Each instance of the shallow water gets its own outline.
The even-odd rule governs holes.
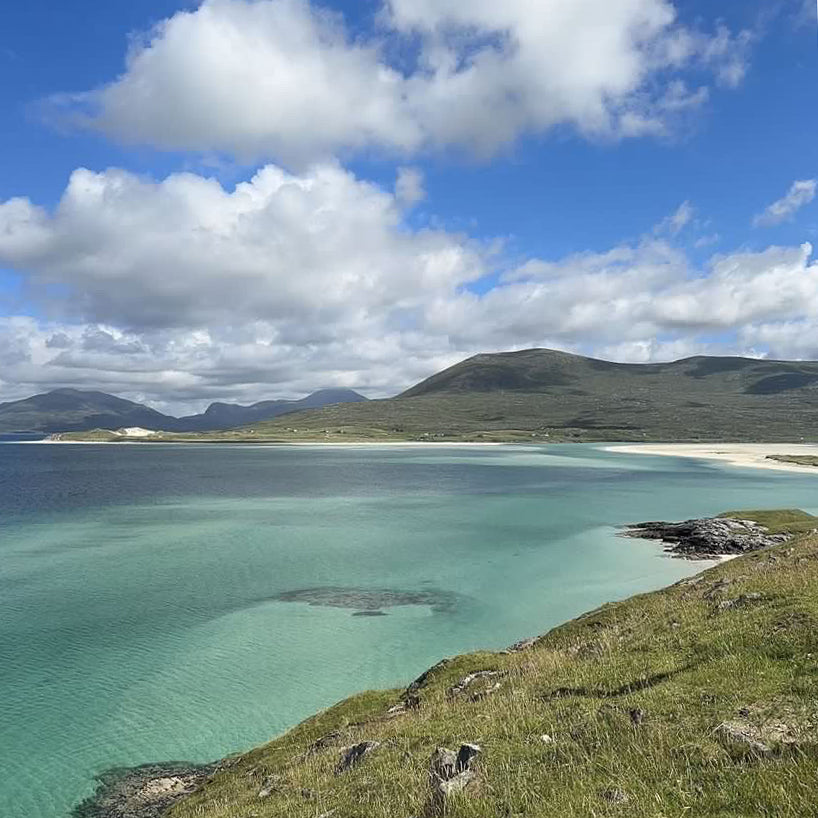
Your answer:
[[[72,806],[93,790],[93,776],[110,767],[164,760],[206,761],[262,742],[316,710],[360,689],[403,684],[443,656],[479,648],[498,648],[536,633],[606,601],[658,587],[701,569],[701,564],[667,559],[656,544],[616,538],[614,526],[629,521],[682,518],[744,507],[799,507],[818,512],[818,479],[809,475],[729,468],[710,462],[603,452],[584,445],[548,447],[300,447],[4,444],[0,446],[0,784],[0,815],[4,818],[65,818]]]

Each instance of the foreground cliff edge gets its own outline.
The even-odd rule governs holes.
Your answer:
[[[818,812],[818,520],[800,512],[732,512],[728,517],[758,520],[772,534],[789,533],[787,541],[741,556],[663,590],[603,606],[539,637],[498,653],[475,653],[441,661],[404,690],[365,692],[316,715],[269,744],[205,768],[176,765],[147,768],[124,777],[113,774],[95,799],[78,807],[74,815],[98,818],[261,818],[287,816],[316,818],[540,816],[810,816]],[[641,547],[623,540],[622,547]]]

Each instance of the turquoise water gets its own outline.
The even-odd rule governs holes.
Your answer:
[[[0,793],[2,818],[63,818],[94,786],[94,776],[111,767],[166,760],[206,761],[260,743],[315,711],[359,689],[402,684],[446,654],[506,646],[607,601],[664,585],[703,566],[665,558],[656,544],[616,538],[613,526],[631,521],[704,515],[738,507],[799,507],[818,512],[818,479],[808,475],[729,468],[707,462],[601,452],[591,446],[395,448],[391,447],[67,446],[0,444]]]

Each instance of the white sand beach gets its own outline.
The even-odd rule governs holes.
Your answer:
[[[620,444],[601,447],[606,451],[611,451],[662,456],[686,457],[722,461],[734,466],[818,474],[818,467],[789,463],[768,459],[770,455],[804,455],[818,457],[818,444],[745,444],[741,443],[691,444]]]

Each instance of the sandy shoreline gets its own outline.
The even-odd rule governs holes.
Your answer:
[[[604,451],[623,453],[695,458],[721,461],[734,466],[749,468],[761,468],[773,470],[818,474],[818,467],[807,466],[771,460],[767,459],[769,455],[804,455],[818,457],[818,444],[745,444],[741,443],[685,444],[626,444],[608,445],[601,447]]]

